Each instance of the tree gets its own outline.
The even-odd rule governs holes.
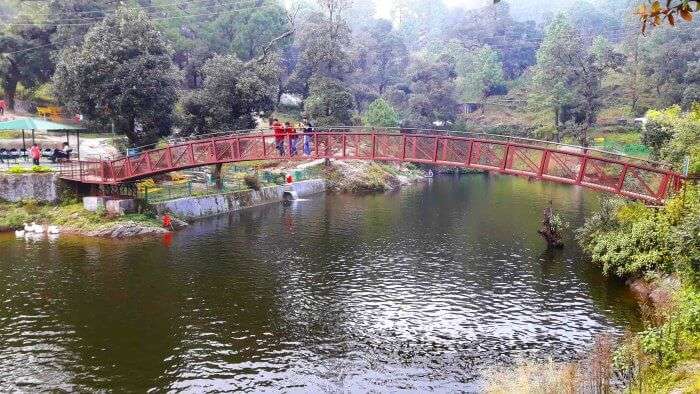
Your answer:
[[[368,103],[385,93],[388,87],[399,82],[403,76],[408,60],[407,50],[402,40],[389,21],[383,20],[379,20],[354,33],[351,55],[354,70],[349,79],[358,105],[362,108]]]
[[[350,92],[341,81],[335,80],[327,77],[319,76],[311,79],[310,84],[309,95],[304,104],[304,108],[307,115],[319,126],[342,126],[351,124],[352,115],[352,111],[355,107],[353,97]]]
[[[64,50],[61,54],[53,80],[57,96],[66,107],[106,126],[110,121],[135,144],[153,143],[160,135],[168,134],[171,124],[173,107],[176,100],[176,87],[180,79],[171,60],[171,51],[160,33],[144,12],[132,9],[118,8],[114,13],[92,27],[88,32],[81,46]]]
[[[618,67],[622,60],[620,54],[614,52],[603,38],[596,39],[590,48],[586,48],[580,35],[571,25],[564,15],[560,14],[547,28],[543,42],[537,54],[537,62],[533,79],[533,95],[532,100],[552,109],[554,116],[554,124],[557,139],[564,130],[563,126],[568,121],[574,123],[571,128],[580,144],[584,146],[588,144],[587,131],[595,123],[597,113],[601,106],[601,80],[605,70]]]
[[[404,114],[404,125],[410,127],[433,127],[436,122],[443,123],[454,121],[457,105],[454,81],[456,77],[454,66],[443,57],[434,62],[423,60],[417,60],[408,71],[409,77],[409,84],[406,90]],[[391,92],[395,95],[399,92]]]
[[[499,53],[505,78],[514,79],[518,77],[529,67],[535,63],[536,52],[542,39],[542,32],[532,21],[522,22],[516,21],[511,14],[511,5],[507,3],[501,3],[494,7],[489,7],[463,11],[463,14],[455,12],[446,20],[443,37],[441,37],[441,43],[447,43],[457,41],[467,51],[479,49],[484,46],[488,46]]]
[[[488,46],[485,46],[473,51],[467,51],[462,48],[457,47],[451,52],[455,59],[455,68],[457,76],[456,82],[460,99],[464,102],[481,102],[498,86],[504,83],[503,67],[498,54]]]
[[[232,55],[222,56],[217,55],[206,62],[202,70],[203,76],[203,88],[187,93],[182,100],[183,114],[182,125],[184,130],[194,134],[201,134],[219,130],[242,129],[249,129],[255,127],[254,114],[259,111],[268,111],[273,109],[277,95],[277,87],[276,82],[279,72],[276,59],[272,59],[268,62],[243,62]]]
[[[399,122],[398,114],[395,110],[386,100],[379,98],[370,104],[364,117],[363,121],[366,126],[379,127],[394,127],[398,126]]]
[[[349,0],[319,0],[325,13],[312,13],[301,29],[301,34],[296,37],[299,50],[299,59],[291,76],[288,86],[290,90],[302,94],[305,98],[309,93],[311,79],[319,76],[342,81],[353,70],[348,50],[350,43],[350,30],[342,15],[342,11],[347,8]]]
[[[643,44],[645,56],[643,74],[650,79],[657,96],[660,100],[657,106],[664,107],[683,102],[687,108],[692,104],[693,91],[699,88],[699,82],[697,78],[697,68],[692,67],[700,58],[700,25],[693,23],[680,25],[674,29],[668,28],[659,28],[653,30]]]
[[[11,25],[0,33],[0,81],[7,97],[9,110],[14,110],[16,93],[18,84],[22,84],[25,87],[30,88],[49,80],[54,70],[54,63],[51,57],[51,51],[53,47],[51,40],[52,29],[41,27],[31,24],[29,20],[22,19],[20,23],[27,23],[27,25]]]

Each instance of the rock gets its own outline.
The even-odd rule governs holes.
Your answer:
[[[117,222],[117,223],[106,225],[99,229],[87,233],[86,236],[114,238],[125,238],[137,236],[154,235],[161,235],[169,232],[168,230],[161,228],[134,222]]]

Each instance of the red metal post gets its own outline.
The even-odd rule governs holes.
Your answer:
[[[439,137],[436,136],[435,139],[434,149],[433,162],[437,162],[438,157],[439,145]]]
[[[550,158],[550,151],[545,149],[542,156],[540,165],[537,176],[541,178],[543,174],[547,172]]]
[[[587,156],[583,156],[582,158],[581,156],[581,162],[579,172],[576,179],[576,185],[580,185],[582,181],[585,174],[586,167],[588,158]]]
[[[186,148],[187,149],[189,149],[189,156],[190,162],[189,164],[193,165],[195,164],[194,151],[194,143],[190,143]]]
[[[267,156],[266,142],[266,138],[264,135],[260,138],[262,139],[263,154],[263,158],[266,158]]]
[[[373,160],[375,159],[376,143],[376,134],[374,133],[372,133],[372,144],[371,159]]]
[[[166,162],[168,169],[173,169],[172,152],[171,148],[169,145],[166,149]]]
[[[215,162],[219,160],[219,157],[217,153],[216,143],[215,142],[213,138],[211,141],[212,153],[213,157],[213,161]]]
[[[402,137],[402,161],[405,161],[406,159],[406,147],[407,139],[405,133]]]
[[[623,169],[620,175],[620,179],[616,187],[616,192],[619,193],[622,189],[624,185],[624,181],[629,167],[630,166],[626,164],[623,168]]]
[[[502,164],[501,165],[501,171],[505,171],[505,170],[507,166],[509,156],[511,151],[511,147],[510,145],[506,145],[506,149]]]
[[[667,173],[665,173],[661,183],[657,194],[655,197],[659,200],[663,200],[667,194],[668,184],[670,180],[671,175]]]
[[[442,139],[444,140],[440,141],[442,142],[442,161],[447,161],[447,145],[449,140]]]
[[[342,137],[342,157],[345,158],[347,157],[347,151],[346,153],[347,145],[347,134],[343,134]]]
[[[468,142],[467,158],[466,163],[467,167],[471,166],[471,160],[472,152],[474,141],[470,139]]]

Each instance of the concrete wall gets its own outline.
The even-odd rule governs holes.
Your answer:
[[[310,196],[316,194],[324,193],[326,190],[326,183],[324,179],[315,179],[311,180],[296,182],[290,185],[284,186],[287,188],[291,187],[297,194],[297,196],[302,198]]]
[[[252,190],[212,196],[194,197],[188,197],[156,204],[155,208],[159,214],[170,212],[183,219],[188,220],[223,214],[258,205],[281,202],[285,191],[290,185],[285,186],[279,186],[267,187],[257,191]],[[292,186],[300,197],[326,192],[325,180],[311,180],[294,183]]]
[[[60,180],[57,173],[48,173],[46,174],[0,174],[0,199],[13,202],[30,199],[34,199],[41,202],[48,202],[53,203],[57,202],[59,198]]]

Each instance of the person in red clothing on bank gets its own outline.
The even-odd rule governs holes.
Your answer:
[[[39,144],[34,143],[32,147],[30,149],[29,154],[32,158],[34,166],[35,165],[39,165],[39,163],[41,156],[41,150],[38,145]]]
[[[280,156],[284,156],[284,146],[285,130],[284,126],[278,119],[274,119],[272,125],[275,137],[276,148]]]

